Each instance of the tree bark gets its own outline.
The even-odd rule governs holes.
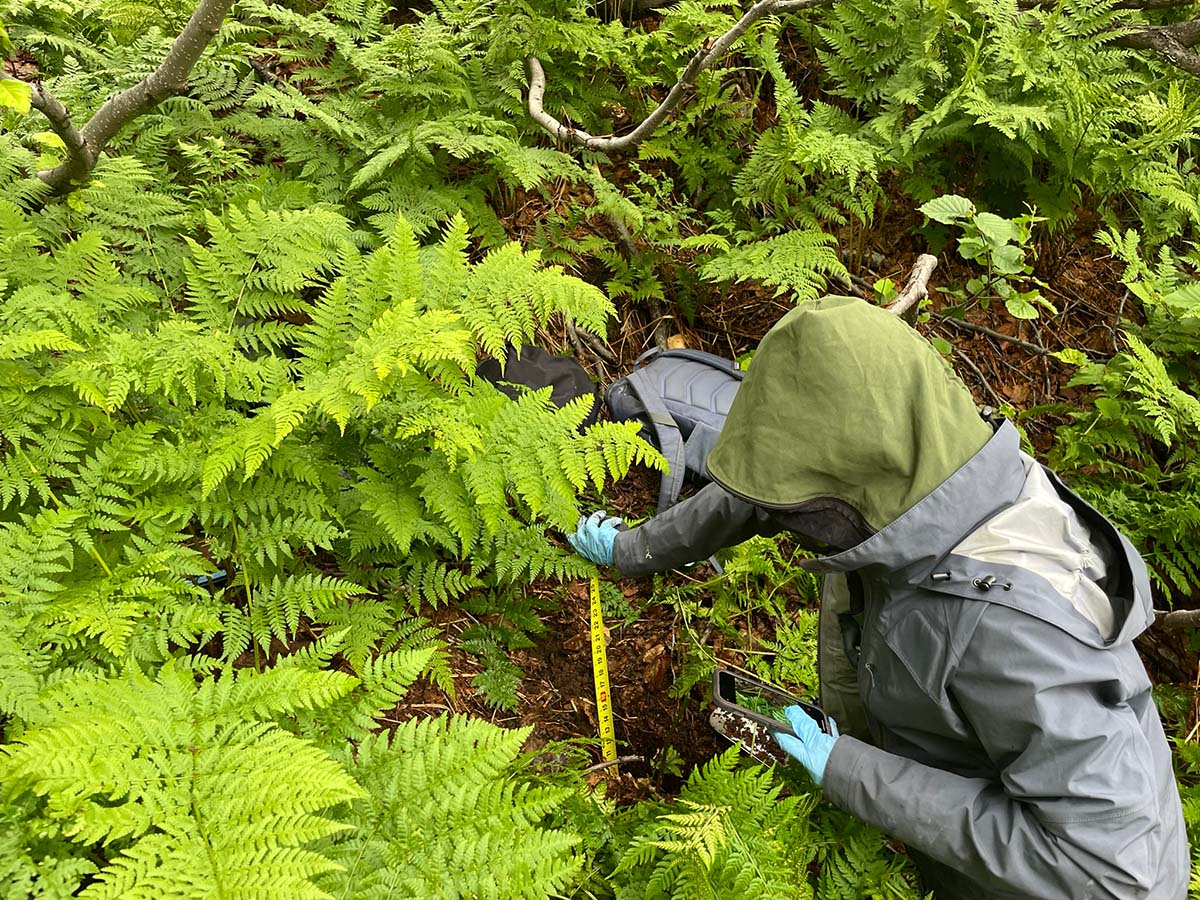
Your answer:
[[[63,141],[67,154],[67,160],[58,167],[68,169],[73,173],[86,174],[94,163],[88,151],[85,138],[73,123],[70,112],[62,102],[38,83],[27,83],[31,91],[31,106],[43,113],[50,124],[52,131]],[[18,80],[4,72],[0,71],[0,80]]]
[[[1170,25],[1152,26],[1128,26],[1128,30],[1113,39],[1115,43],[1128,48],[1153,51],[1175,67],[1194,75],[1200,75],[1200,54],[1193,49],[1200,41],[1200,18]]]
[[[1155,610],[1156,617],[1155,624],[1168,629],[1200,628],[1200,609],[1165,611]]]
[[[53,194],[61,194],[85,183],[107,145],[127,124],[152,109],[163,100],[184,90],[191,71],[216,34],[233,4],[233,0],[200,0],[189,20],[158,67],[141,81],[108,99],[82,128],[76,129],[64,104],[38,84],[31,84],[31,104],[45,115],[54,131],[65,143],[68,155],[66,160],[55,168],[39,172],[38,177],[50,187]]]

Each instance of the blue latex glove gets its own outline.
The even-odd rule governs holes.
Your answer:
[[[782,749],[803,765],[817,785],[821,785],[829,756],[839,734],[836,723],[832,718],[828,718],[832,734],[825,734],[814,719],[807,715],[801,707],[793,705],[785,710],[786,718],[797,736],[775,731],[773,736]]]
[[[624,523],[619,517],[609,517],[605,511],[597,510],[589,516],[579,518],[576,532],[567,536],[569,543],[581,555],[595,563],[611,565],[612,561],[613,545],[619,528]]]

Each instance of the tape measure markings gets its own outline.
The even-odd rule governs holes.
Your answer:
[[[592,576],[590,582],[590,630],[594,681],[602,756],[604,761],[616,760],[616,747],[606,649],[605,633],[600,602],[599,581],[598,576]]]

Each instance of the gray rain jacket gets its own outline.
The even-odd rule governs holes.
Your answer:
[[[820,660],[823,704],[845,728],[829,757],[823,792],[833,802],[906,843],[938,900],[1097,898],[1183,900],[1188,883],[1188,851],[1170,752],[1133,639],[1153,621],[1146,567],[1127,540],[1107,520],[1019,450],[1017,430],[1006,422],[968,461],[904,513],[850,549],[805,564],[827,574],[822,599]],[[613,563],[626,575],[649,574],[698,560],[751,536],[785,531],[787,519],[711,484],[688,500],[616,538]],[[1111,639],[1053,584],[1055,573],[1039,565],[1038,554],[1008,547],[987,528],[1047,481],[1074,513],[1103,562],[1100,584],[1111,605]],[[849,614],[852,603],[862,611],[852,621],[861,634],[853,668],[847,661],[838,613]]]
[[[715,485],[616,539],[613,562],[627,575],[657,571],[699,559],[751,535],[786,531],[845,550],[806,564],[826,574],[822,596],[819,659],[822,703],[842,727],[822,782],[827,798],[906,842],[939,900],[1006,898],[1183,898],[1188,877],[1187,848],[1168,747],[1133,640],[1153,619],[1145,566],[1130,545],[1106,520],[1020,451],[1016,429],[1006,422],[994,433],[977,414],[971,394],[920,336],[895,316],[854,298],[828,297],[792,309],[764,336],[707,464]]]

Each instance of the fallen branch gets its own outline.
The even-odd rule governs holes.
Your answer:
[[[601,360],[616,366],[620,362],[613,351],[603,338],[585,329],[576,329],[577,333],[589,350]]]
[[[1176,629],[1200,627],[1200,608],[1190,610],[1181,610],[1173,611],[1155,610],[1155,624],[1168,629]]]
[[[928,296],[928,284],[931,276],[937,265],[937,258],[930,254],[922,254],[917,259],[903,288],[894,301],[885,308],[889,311],[908,320],[914,319],[920,301]]]
[[[972,360],[969,355],[959,348],[955,348],[954,358],[963,362],[975,375],[983,388],[987,393],[995,407],[999,408],[1003,407],[1005,401],[992,386],[982,371]]]
[[[1115,43],[1128,48],[1154,51],[1175,67],[1194,75],[1200,75],[1200,54],[1191,49],[1200,43],[1200,18],[1175,24],[1156,26],[1120,26],[1121,34],[1114,39]]]
[[[1044,356],[1052,356],[1054,352],[1036,344],[995,330],[990,328],[950,316],[940,312],[934,312],[933,315],[941,321],[946,322],[957,328],[970,331],[1014,344],[1032,353]]]
[[[766,15],[832,4],[836,0],[759,0],[727,31],[714,40],[707,40],[693,56],[677,81],[660,104],[632,131],[624,135],[595,136],[565,124],[547,113],[544,108],[546,77],[541,61],[533,56],[526,57],[529,75],[528,109],[532,118],[550,134],[560,140],[573,142],[588,149],[609,152],[624,150],[645,140],[680,102],[688,89],[693,86],[699,75],[727,53],[732,45],[757,21]]]
[[[67,150],[67,159],[55,168],[38,172],[38,177],[51,188],[52,193],[62,193],[86,181],[109,142],[130,122],[147,112],[168,97],[182,92],[186,87],[190,72],[219,29],[233,4],[233,0],[200,0],[189,20],[158,67],[138,83],[110,98],[92,116],[82,128],[76,129],[64,104],[38,84],[31,84],[31,104],[45,115],[55,133],[62,139]]]

